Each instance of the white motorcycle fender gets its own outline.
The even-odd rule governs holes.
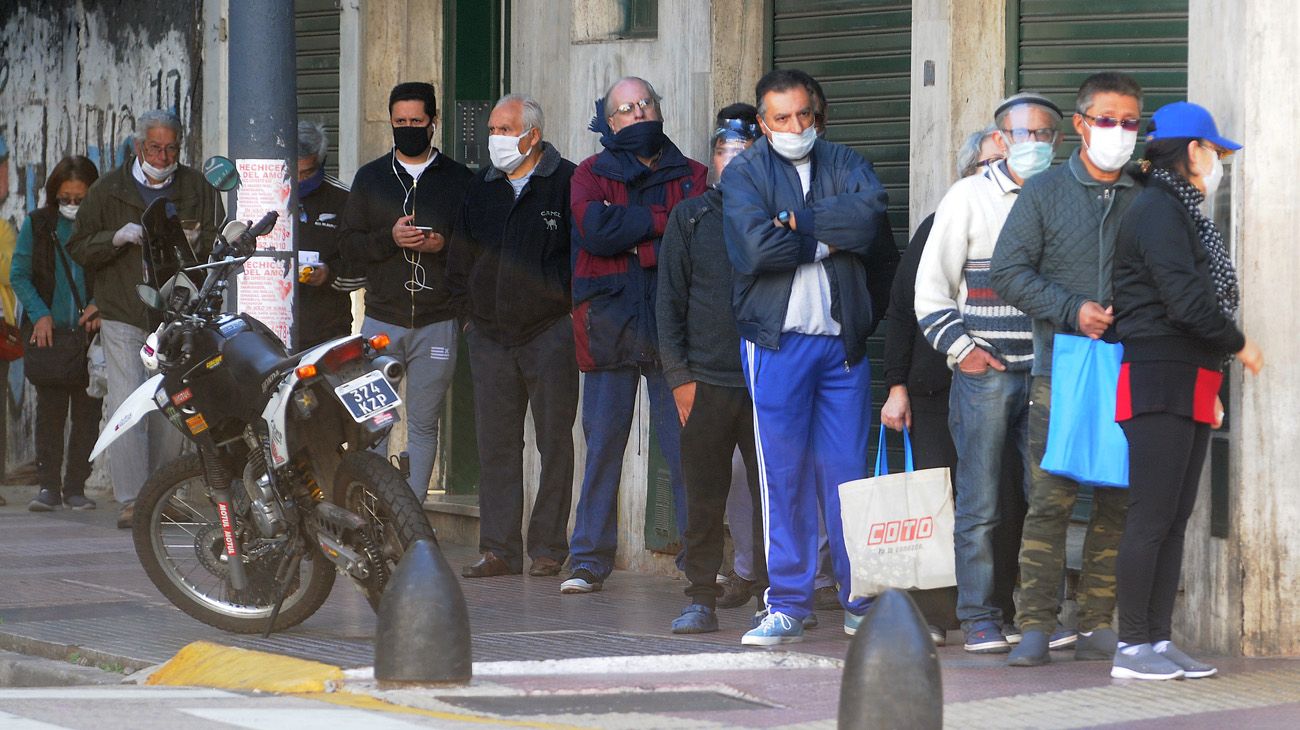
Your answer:
[[[281,468],[289,463],[289,457],[286,431],[287,411],[292,391],[299,381],[295,368],[280,384],[274,397],[269,400],[262,414],[262,418],[268,427],[273,468]],[[304,353],[298,362],[298,366],[316,363],[333,348],[350,340],[357,339],[361,335],[349,335],[325,342]]]
[[[163,379],[163,374],[159,373],[151,377],[131,394],[112,415],[108,422],[108,426],[101,432],[90,456],[91,461],[98,457],[104,450],[122,434],[131,428],[149,413],[161,409],[155,398]]]

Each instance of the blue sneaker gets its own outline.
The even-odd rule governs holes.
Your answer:
[[[802,621],[803,628],[806,630],[819,627],[819,620],[816,613],[809,613]],[[755,612],[751,622],[751,628],[757,628],[768,614],[768,609],[764,608]]]
[[[716,613],[712,608],[698,604],[691,604],[684,609],[680,616],[672,621],[671,630],[673,634],[692,634],[716,632],[719,628]]]
[[[965,641],[964,648],[967,652],[980,654],[1003,653],[1010,651],[1010,646],[997,623],[993,621],[978,621],[965,630]]]
[[[751,630],[742,636],[741,643],[746,646],[770,646],[803,641],[803,624],[780,612],[774,612],[765,615],[758,627]]]
[[[863,620],[863,615],[854,614],[845,610],[843,625],[844,633],[851,636],[856,634]]]
[[[1051,650],[1066,649],[1076,646],[1078,635],[1076,630],[1068,628],[1058,625],[1056,629],[1049,637],[1049,647]]]

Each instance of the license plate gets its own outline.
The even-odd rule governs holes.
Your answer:
[[[401,402],[394,388],[379,371],[371,371],[336,388],[335,392],[357,423],[364,422],[376,414],[396,408]]]

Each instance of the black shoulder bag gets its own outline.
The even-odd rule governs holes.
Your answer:
[[[26,344],[23,356],[25,377],[34,385],[40,387],[85,388],[89,383],[87,361],[88,337],[83,327],[75,325],[69,329],[54,327],[51,346],[39,347],[31,343],[34,323],[29,320],[23,327],[23,340]],[[58,261],[62,262],[76,306],[76,315],[79,320],[84,310],[66,253],[56,237],[51,243],[55,249]],[[55,279],[57,287],[57,262]]]

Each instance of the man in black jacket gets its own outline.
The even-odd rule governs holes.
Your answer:
[[[752,508],[759,504],[756,451],[753,438],[752,407],[740,363],[740,340],[731,307],[732,271],[723,239],[722,194],[716,184],[729,161],[752,144],[759,134],[756,108],[747,104],[736,104],[721,110],[711,142],[710,187],[703,195],[681,202],[670,215],[660,249],[656,318],[664,377],[672,390],[681,426],[681,451],[687,498],[684,569],[690,584],[685,591],[692,603],[672,623],[672,633],[705,633],[719,630],[716,612],[719,593],[716,577],[723,558],[723,518],[731,485],[732,455],[738,446],[746,467]],[[762,545],[762,513],[748,521],[755,535],[751,545]],[[765,562],[761,554],[754,555],[755,585],[761,590]]]
[[[529,524],[527,551],[532,560],[530,576],[556,576],[568,552],[567,525],[571,505],[574,458],[572,431],[578,400],[578,375],[570,310],[570,253],[569,194],[574,165],[542,138],[544,119],[540,104],[525,94],[509,94],[498,101],[488,120],[490,164],[471,180],[449,251],[448,285],[454,307],[467,335],[475,393],[475,412],[480,464],[480,560],[461,571],[469,579],[522,572],[523,463],[521,450],[525,415],[530,404],[541,458],[541,477]]]
[[[392,340],[386,353],[402,361],[406,369],[406,409],[411,487],[421,502],[427,493],[437,449],[438,424],[447,388],[455,369],[457,329],[445,279],[447,254],[445,248],[473,173],[432,146],[437,113],[434,88],[428,83],[409,82],[396,85],[390,94],[389,107],[395,145],[393,151],[363,166],[355,175],[344,213],[341,242],[345,258],[358,265],[368,282],[362,333],[368,337],[383,332]]]
[[[353,277],[346,272],[338,241],[339,226],[348,195],[348,186],[325,172],[329,144],[322,124],[301,120],[298,126],[299,248],[300,279],[298,321],[298,350],[305,350],[332,339],[349,335],[352,330],[351,299],[348,292],[365,286],[364,277]]]

